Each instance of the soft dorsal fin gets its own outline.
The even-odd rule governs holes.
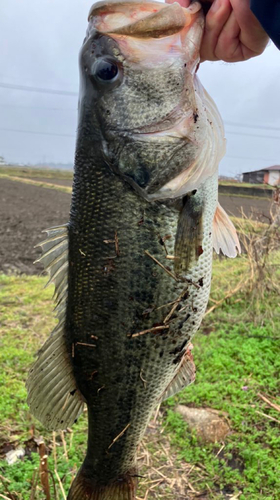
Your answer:
[[[192,345],[190,343],[186,351],[178,369],[174,377],[164,392],[161,398],[161,402],[176,394],[189,385],[194,382],[196,369],[191,352]]]
[[[49,282],[55,283],[55,291],[56,311],[59,322],[49,338],[39,352],[38,357],[30,371],[27,382],[28,396],[27,400],[33,414],[50,430],[64,429],[71,426],[83,410],[84,400],[76,385],[71,361],[66,347],[64,333],[65,316],[68,282],[68,227],[66,225],[47,230],[47,239],[37,246],[42,246],[43,253],[38,261],[43,263],[50,276]]]
[[[239,239],[235,228],[229,217],[225,211],[218,202],[213,222],[213,246],[217,254],[219,254],[221,250],[224,255],[233,258],[241,253],[241,249]]]

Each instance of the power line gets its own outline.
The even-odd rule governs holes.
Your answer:
[[[243,128],[247,128],[256,129],[267,130],[280,131],[280,127],[276,127],[264,125],[256,125],[240,123],[227,121],[224,121],[224,124],[230,126],[238,127]]]
[[[71,134],[52,133],[46,132],[35,131],[16,129],[4,128],[0,127],[0,130],[4,131],[20,133],[36,135],[56,136],[63,137],[75,137],[75,135]]]
[[[70,137],[72,138],[76,136],[73,134],[68,134],[54,133],[35,131],[16,129],[4,128],[0,127],[0,130],[5,131],[11,132],[28,134],[37,135],[56,136],[63,137]],[[249,157],[235,156],[227,155],[226,154],[225,159],[237,159],[242,160],[257,161],[277,163],[278,160],[266,158]]]
[[[58,90],[18,85],[12,84],[0,83],[0,88],[4,88],[23,91],[43,93],[48,94],[55,95],[74,96],[78,96],[78,92],[73,92],[61,90]],[[271,126],[267,126],[255,125],[240,123],[235,122],[225,121],[225,125],[244,128],[258,129],[263,130],[267,130],[280,131],[280,128]],[[275,139],[279,139],[279,137],[273,136],[269,136],[253,134],[248,133],[244,132],[235,132],[227,131],[227,133],[234,135],[244,135],[263,138]],[[65,108],[54,108],[38,107],[34,107],[15,105],[6,105],[1,104],[0,106],[11,107],[19,107],[33,109],[48,109],[58,111],[58,110],[65,111]],[[71,108],[67,108],[70,110]]]
[[[49,94],[53,94],[69,96],[78,96],[78,92],[72,92],[61,90],[57,90],[27,86],[8,84],[4,83],[0,83],[0,87],[14,90],[18,90],[31,92],[35,92]]]
[[[0,87],[15,90],[43,93],[54,95],[78,96],[78,92],[73,92],[62,90],[39,88],[30,86],[16,85],[17,84],[0,83]],[[224,121],[225,125],[244,128],[258,129],[263,130],[267,130],[280,131],[280,127],[256,125],[238,122]],[[44,109],[61,110],[65,110],[65,108],[39,108],[32,108],[35,109]],[[237,132],[227,132],[229,133],[239,135]],[[267,136],[254,135],[258,137],[267,137]],[[243,133],[243,135],[253,135],[255,134],[249,134]],[[14,105],[14,107],[22,107],[18,106]],[[29,106],[21,106],[27,108]],[[274,136],[272,138],[279,138]],[[9,106],[8,104],[3,106]]]
[[[53,111],[77,111],[77,107],[75,108],[64,108],[54,107],[28,106],[19,105],[11,104],[4,104],[0,103],[0,107],[11,108],[12,108],[31,109]]]
[[[268,162],[277,163],[279,160],[264,158],[253,158],[249,157],[235,156],[226,155],[225,158],[226,159],[228,158],[233,159],[237,159],[249,161],[257,161]]]
[[[280,138],[280,136],[275,136],[263,135],[250,133],[242,132],[226,131],[226,134],[228,134],[242,136],[248,136],[261,138],[270,139],[275,139],[279,140]]]

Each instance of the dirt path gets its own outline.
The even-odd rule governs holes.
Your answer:
[[[219,201],[222,206],[230,216],[241,217],[242,212],[242,208],[243,208],[245,215],[249,217],[252,216],[252,219],[267,223],[270,216],[270,210],[272,202],[271,200],[264,198],[253,198],[229,195],[223,194],[224,195],[219,194]]]
[[[21,272],[29,274],[37,274],[43,267],[33,265],[34,260],[40,255],[40,249],[34,249],[34,246],[44,239],[43,229],[62,224],[67,222],[69,211],[71,198],[70,194],[50,189],[46,189],[23,183],[0,178],[0,271],[5,272]]]
[[[30,179],[39,182],[51,183],[52,184],[70,187],[72,187],[72,179],[63,179],[38,177],[27,177]]]

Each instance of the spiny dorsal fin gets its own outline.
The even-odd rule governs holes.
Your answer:
[[[30,371],[27,383],[28,395],[27,400],[33,414],[50,430],[64,429],[71,426],[83,410],[84,400],[76,385],[72,366],[66,346],[64,334],[64,329],[68,280],[68,227],[65,225],[47,230],[47,238],[37,246],[41,246],[44,254],[35,262],[42,262],[50,277],[48,283],[53,282],[55,286],[54,296],[56,303],[56,310],[59,321],[57,326],[38,354],[37,359]]]
[[[194,382],[195,378],[195,373],[196,371],[195,366],[191,352],[192,345],[190,343],[185,353],[177,372],[172,380],[164,392],[161,398],[161,402],[173,396],[189,385]]]
[[[224,255],[233,258],[241,253],[241,249],[239,239],[235,228],[229,217],[225,211],[218,202],[218,204],[213,221],[213,246],[217,254],[219,254],[221,250]]]

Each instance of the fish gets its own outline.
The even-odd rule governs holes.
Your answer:
[[[195,371],[191,340],[201,323],[209,298],[213,249],[233,258],[240,252],[238,237],[232,223],[218,202],[218,165],[225,152],[225,141],[222,120],[215,104],[198,80],[199,52],[204,26],[204,16],[199,2],[194,2],[186,9],[176,3],[169,5],[150,0],[112,0],[93,4],[89,14],[88,27],[79,57],[80,81],[77,136],[73,188],[69,222],[47,230],[40,259],[54,284],[58,324],[38,354],[27,381],[28,402],[32,412],[49,430],[63,429],[73,426],[86,405],[88,418],[87,453],[68,494],[68,500],[135,500],[137,481],[136,452],[154,409],[160,403],[195,381]]]

